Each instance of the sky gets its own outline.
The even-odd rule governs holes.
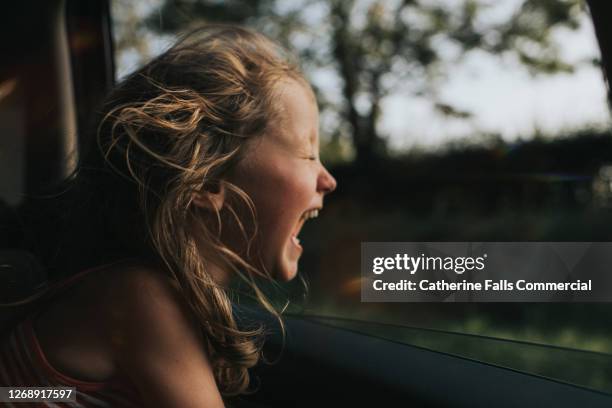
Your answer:
[[[546,134],[555,134],[567,129],[575,129],[590,125],[606,126],[610,120],[603,77],[599,68],[587,63],[580,64],[574,73],[533,77],[522,67],[513,61],[501,60],[481,52],[474,52],[452,72],[449,83],[441,90],[442,99],[449,101],[460,109],[474,113],[474,118],[468,121],[454,120],[442,120],[432,112],[424,101],[407,101],[405,96],[397,95],[387,99],[381,126],[391,135],[392,145],[397,148],[405,148],[416,145],[427,147],[480,132],[497,133],[506,141],[528,138],[538,130]],[[579,62],[600,56],[590,19],[585,15],[584,22],[578,31],[560,30],[554,34],[562,46],[562,53],[568,61]]]
[[[405,150],[417,147],[421,149],[434,149],[450,141],[467,138],[484,133],[500,135],[505,141],[527,140],[537,132],[552,135],[587,126],[603,127],[609,125],[610,119],[603,77],[599,68],[585,62],[600,56],[590,17],[585,13],[579,30],[559,29],[554,32],[554,37],[561,46],[562,55],[565,60],[576,63],[578,67],[572,74],[566,74],[531,76],[524,67],[510,57],[502,58],[492,56],[480,51],[472,51],[448,72],[448,80],[438,90],[438,97],[447,103],[473,114],[472,118],[465,120],[443,118],[435,113],[427,100],[408,94],[391,94],[383,100],[382,118],[379,124],[380,133],[388,136],[389,146],[397,150]],[[337,99],[341,89],[341,82],[330,68],[312,74],[312,79],[332,100]],[[502,0],[493,2],[484,16],[488,21],[505,19],[521,4],[523,0]],[[127,51],[117,56],[117,78],[121,77],[139,66],[138,55],[133,51]],[[171,44],[173,37],[159,37],[148,33],[152,56],[161,52]],[[136,3],[136,14],[145,16],[160,0],[147,0]],[[438,0],[452,6],[459,0]],[[311,18],[316,19],[321,10],[313,9]]]

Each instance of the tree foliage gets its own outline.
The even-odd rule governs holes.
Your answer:
[[[552,32],[557,27],[579,28],[583,8],[581,0],[523,0],[509,17],[502,20],[491,15],[492,3],[478,0],[302,0],[294,2],[275,0],[163,0],[141,24],[159,33],[175,33],[192,25],[208,22],[229,22],[251,26],[283,42],[301,56],[307,76],[324,78],[323,82],[339,84],[335,90],[315,89],[321,106],[328,153],[341,154],[342,142],[348,139],[359,163],[368,163],[387,154],[385,136],[379,130],[382,101],[391,94],[427,96],[437,113],[455,118],[469,118],[471,114],[438,99],[436,89],[444,83],[445,74],[469,52],[477,50],[502,57],[513,57],[534,75],[573,71],[574,67],[560,58],[560,45],[553,40]]]

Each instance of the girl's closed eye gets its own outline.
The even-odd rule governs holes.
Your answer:
[[[316,155],[312,154],[305,154],[301,156],[302,159],[311,161],[315,161],[319,158]]]

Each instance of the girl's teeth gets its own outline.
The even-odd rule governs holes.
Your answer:
[[[300,243],[299,237],[298,239],[296,236],[293,236],[292,239],[294,244],[299,245]]]
[[[318,217],[318,210],[314,209],[316,210],[311,210],[306,212],[304,216],[305,219],[309,219]]]

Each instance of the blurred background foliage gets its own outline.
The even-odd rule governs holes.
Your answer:
[[[404,94],[408,105],[413,98],[425,99],[441,120],[468,121],[477,113],[445,99],[440,91],[469,53],[479,52],[516,64],[531,75],[545,77],[576,72],[578,64],[599,65],[598,56],[577,63],[564,58],[563,45],[552,33],[560,28],[573,32],[584,23],[587,10],[582,0],[517,0],[511,12],[500,18],[486,14],[492,2],[472,0],[423,1],[415,0],[302,0],[291,2],[272,0],[161,0],[146,2],[115,0],[113,6],[117,59],[120,72],[126,55],[132,66],[142,63],[172,42],[178,32],[206,22],[238,23],[250,26],[283,43],[299,55],[305,72],[314,85],[321,111],[322,156],[340,183],[317,222],[307,223],[301,238],[306,250],[300,266],[310,285],[307,301],[300,298],[304,291],[296,282],[286,286],[287,295],[296,299],[293,312],[403,325],[571,348],[573,352],[520,344],[506,345],[478,343],[430,332],[403,331],[401,341],[469,357],[612,392],[612,325],[612,310],[607,304],[381,304],[360,302],[360,242],[369,241],[612,241],[612,143],[607,122],[552,133],[534,127],[533,132],[509,141],[498,133],[482,132],[434,146],[403,150],[393,149],[380,123],[385,98],[392,94]],[[379,327],[374,334],[398,339]],[[350,328],[366,331],[351,322]]]
[[[495,56],[517,59],[533,75],[555,74],[561,72],[572,72],[574,66],[561,57],[560,44],[553,39],[552,32],[561,26],[575,31],[580,25],[585,7],[580,0],[526,0],[506,18],[500,21],[489,21],[482,16],[492,6],[486,2],[474,0],[451,1],[381,0],[300,0],[293,2],[273,0],[233,0],[220,2],[215,0],[163,0],[148,3],[147,12],[139,12],[132,1],[116,0],[114,6],[117,16],[123,20],[117,29],[117,52],[134,49],[142,60],[149,58],[151,53],[147,32],[172,36],[193,26],[209,22],[235,23],[250,26],[278,40],[299,55],[306,73],[315,87],[322,113],[322,155],[329,162],[355,161],[364,164],[387,157],[389,153],[387,146],[388,135],[380,130],[381,102],[392,93],[425,97],[440,116],[468,120],[473,114],[441,99],[438,91],[453,68],[468,52],[479,50]],[[339,85],[331,88],[325,78],[334,78]],[[323,81],[315,80],[322,75]]]

